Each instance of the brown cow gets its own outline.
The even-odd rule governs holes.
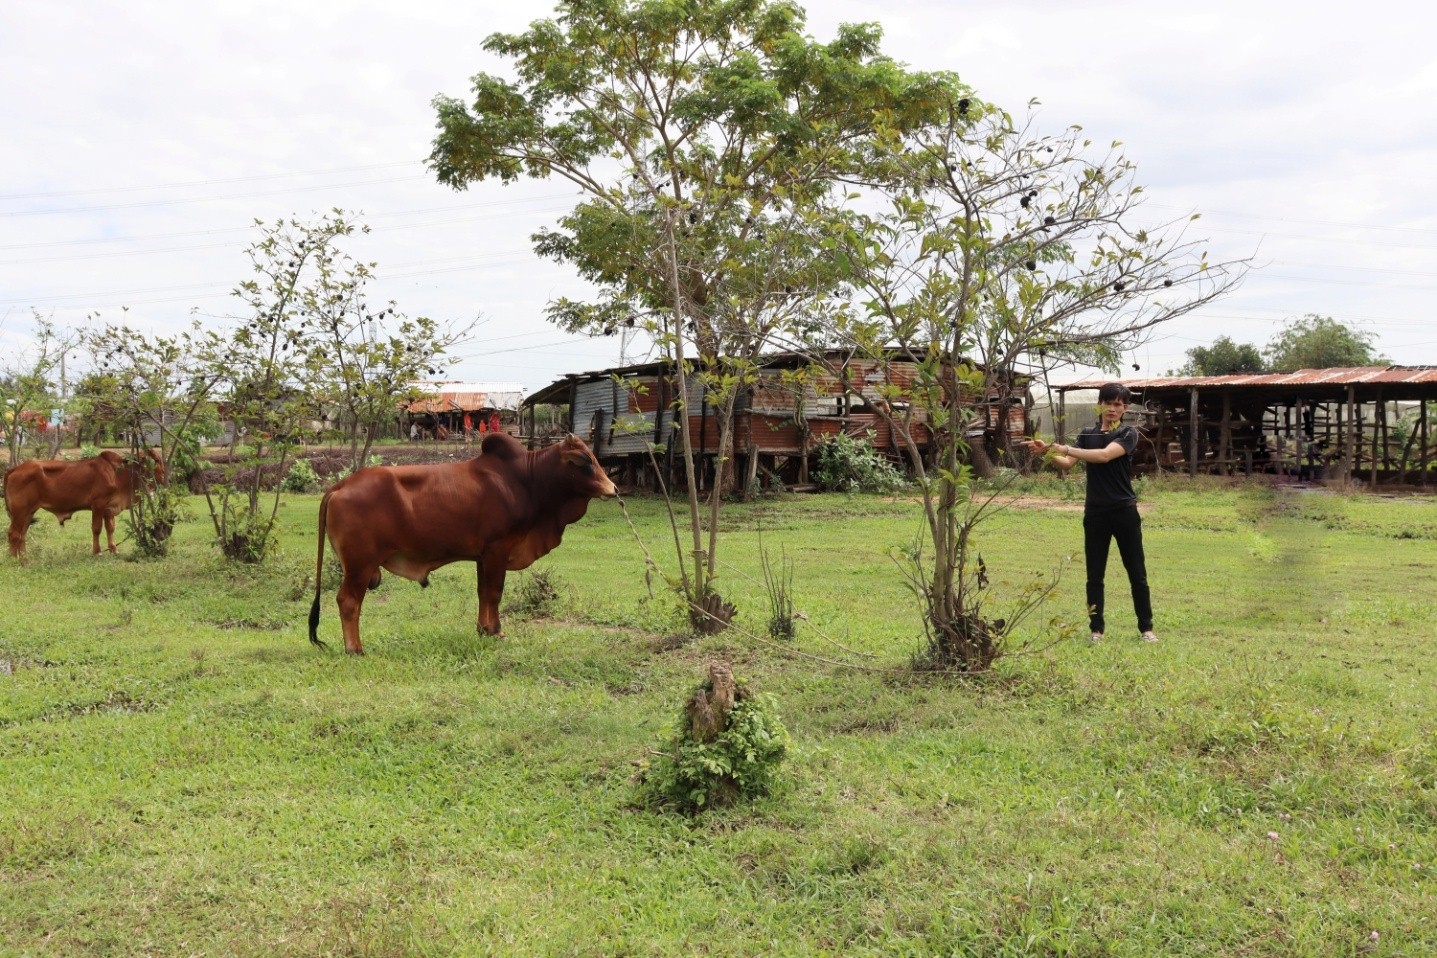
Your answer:
[[[99,538],[102,525],[106,533],[109,551],[116,553],[114,534],[116,514],[129,508],[143,483],[165,483],[164,462],[153,449],[145,449],[146,458],[122,456],[111,450],[105,450],[97,456],[76,461],[58,460],[25,462],[8,471],[5,476],[4,498],[10,521],[8,536],[10,556],[24,559],[27,531],[37,510],[44,509],[55,514],[62,526],[74,512],[89,510],[92,514],[93,554],[100,554]]]
[[[320,505],[316,591],[309,618],[311,643],[324,647],[317,635],[326,535],[338,555],[344,575],[337,595],[346,653],[362,654],[358,622],[366,590],[378,588],[382,568],[427,587],[432,570],[456,561],[476,561],[478,576],[478,630],[500,635],[499,605],[507,571],[524,569],[559,545],[565,528],[585,515],[590,499],[615,497],[618,491],[584,442],[572,434],[556,445],[531,453],[512,437],[503,433],[486,436],[479,457],[451,464],[364,468],[327,491]]]

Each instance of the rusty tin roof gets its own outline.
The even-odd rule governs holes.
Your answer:
[[[1437,385],[1437,367],[1427,366],[1393,366],[1345,367],[1299,370],[1295,372],[1192,377],[1157,377],[1138,379],[1093,378],[1054,387],[1055,391],[1064,392],[1080,389],[1096,389],[1109,382],[1119,382],[1131,389],[1200,388],[1213,387],[1279,387],[1369,385]]]

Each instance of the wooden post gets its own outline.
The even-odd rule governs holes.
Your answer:
[[[661,369],[657,378],[657,401],[653,442],[657,444],[667,444],[667,439],[664,432],[664,413],[668,406],[673,400],[670,391],[671,384],[665,370]]]
[[[1385,403],[1383,399],[1381,386],[1378,385],[1374,415],[1372,445],[1372,465],[1369,487],[1375,490],[1377,483],[1378,464],[1385,461],[1386,455],[1386,412]],[[1382,441],[1379,458],[1379,437]]]
[[[1189,425],[1190,430],[1189,437],[1189,471],[1190,477],[1195,477],[1197,473],[1198,452],[1199,448],[1198,437],[1199,426],[1198,397],[1198,390],[1195,386],[1189,389],[1190,406]]]
[[[1219,454],[1222,474],[1227,475],[1232,473],[1229,462],[1232,453],[1231,446],[1231,391],[1226,389],[1223,391],[1222,420],[1220,430],[1220,445]]]
[[[1349,383],[1345,404],[1346,414],[1343,433],[1344,443],[1344,484],[1350,484],[1353,480],[1354,470],[1357,463],[1357,449],[1360,438],[1358,419],[1358,411],[1355,401],[1355,386]]]
[[[595,411],[591,428],[590,445],[593,453],[596,458],[602,455],[604,451],[605,423],[604,424],[606,410],[602,407],[597,407]]]
[[[1059,443],[1066,443],[1066,391],[1059,392],[1058,409],[1055,425],[1055,441]]]
[[[1426,486],[1427,482],[1428,452],[1428,431],[1427,404],[1425,399],[1419,399],[1420,406],[1419,423],[1421,447],[1421,464],[1420,481],[1421,485]]]
[[[1166,406],[1160,403],[1157,411],[1158,423],[1156,429],[1156,463],[1157,474],[1162,475],[1163,457],[1170,453],[1171,433],[1169,427]]]

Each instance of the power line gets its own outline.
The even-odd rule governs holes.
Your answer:
[[[189,252],[213,249],[235,249],[236,243],[225,242],[130,250],[109,250],[101,252],[61,255],[12,260],[0,260],[0,266],[18,266],[60,262],[99,260],[114,258]],[[389,233],[401,230],[431,228],[484,220],[488,221],[500,218],[500,214],[487,213],[482,215],[439,221],[375,228],[373,232]],[[536,208],[525,212],[548,212],[560,210],[566,207],[553,206]],[[0,249],[15,248],[1,245]],[[253,232],[254,226],[246,231]]]
[[[258,197],[333,190],[364,186],[388,184],[430,178],[423,174],[409,176],[335,184],[261,191],[248,193],[178,199],[145,201],[123,204],[110,204],[86,207],[68,207],[34,210],[11,211],[0,213],[0,217],[11,218],[43,215],[83,213],[225,201]]]
[[[1196,212],[1201,213],[1203,217],[1210,215],[1230,216],[1248,220],[1267,221],[1304,225],[1411,233],[1437,235],[1437,229],[1420,227],[1382,226],[1346,221],[1316,220],[1219,210],[1197,210],[1154,203],[1145,203],[1143,207],[1189,214]]]
[[[417,161],[411,161],[306,171],[289,172],[187,181],[174,181],[167,183],[148,185],[23,193],[0,194],[0,201],[53,197],[93,195],[166,189],[173,189],[299,177],[352,173],[411,166]]]
[[[1207,232],[1301,240],[1313,242],[1352,242],[1338,238],[1315,237],[1304,234],[1279,233],[1265,230],[1254,230],[1214,227],[1209,226],[1205,231]],[[1362,239],[1363,246],[1431,251],[1434,249],[1431,245],[1417,245]]]
[[[253,233],[257,227],[252,223],[240,227],[131,236],[113,236],[33,243],[0,244],[0,250],[48,248],[62,246],[141,242],[238,233]],[[384,213],[364,214],[365,222],[439,212],[457,212],[519,206],[524,204],[556,200],[562,197],[572,198],[572,194],[544,194],[544,195],[453,206],[430,207],[413,210],[392,211]],[[471,217],[458,220],[431,221],[426,223],[373,228],[376,233],[402,229],[421,228],[428,225],[442,225],[453,222],[467,222],[483,217]],[[549,212],[559,207],[544,207],[533,212]]]

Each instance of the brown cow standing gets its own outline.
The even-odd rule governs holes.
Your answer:
[[[560,544],[565,527],[583,517],[591,499],[615,497],[618,491],[583,441],[571,435],[558,444],[532,453],[511,436],[501,433],[486,436],[479,457],[451,464],[364,468],[326,492],[320,506],[316,591],[309,618],[311,643],[324,646],[317,636],[326,534],[337,554],[344,574],[338,597],[346,653],[363,654],[358,622],[365,593],[380,585],[381,568],[426,586],[432,570],[456,561],[475,561],[478,574],[478,630],[500,635],[499,605],[507,571],[524,569]]]
[[[117,552],[114,538],[115,518],[119,512],[129,508],[142,484],[149,482],[165,483],[165,471],[162,459],[151,449],[145,449],[148,459],[126,457],[107,449],[97,456],[76,461],[60,460],[32,460],[10,469],[5,476],[4,499],[10,522],[8,536],[10,556],[24,559],[27,533],[36,511],[43,509],[55,514],[62,526],[74,512],[89,510],[92,514],[93,554],[100,554],[99,538],[102,525],[106,533],[109,552]]]

